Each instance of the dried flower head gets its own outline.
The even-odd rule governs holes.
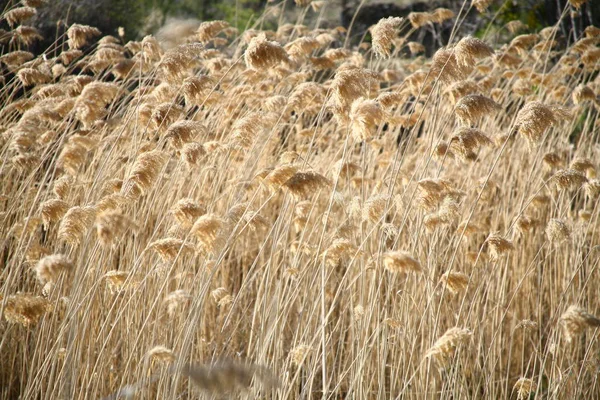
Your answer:
[[[20,25],[12,31],[13,35],[13,41],[20,43],[26,46],[31,46],[35,41],[44,39],[43,37],[37,29],[31,26]]]
[[[596,327],[600,326],[600,319],[589,313],[584,309],[575,305],[571,305],[561,316],[559,319],[559,323],[562,328],[566,341],[571,342],[585,330],[591,327]]]
[[[156,251],[157,253],[164,262],[172,262],[180,254],[182,255],[194,253],[194,247],[189,243],[185,243],[183,240],[175,238],[163,238],[155,241],[149,244],[147,248]]]
[[[531,393],[535,393],[537,385],[532,379],[521,377],[517,381],[513,387],[513,391],[517,391],[517,400],[526,400],[530,398]]]
[[[556,112],[553,108],[537,101],[533,101],[526,104],[518,113],[515,123],[518,128],[519,132],[523,134],[530,144],[530,145],[534,145],[539,142],[545,130],[559,121],[560,117],[565,115]]]
[[[129,272],[126,271],[116,270],[106,272],[103,277],[106,281],[109,288],[112,293],[117,293],[125,288],[125,284],[129,276]]]
[[[179,200],[171,210],[171,213],[179,223],[183,226],[191,226],[202,215],[206,214],[207,210],[205,206],[196,202],[195,200],[188,198],[184,198]]]
[[[564,241],[569,240],[571,236],[571,231],[567,224],[563,221],[559,219],[551,219],[548,223],[546,227],[546,233],[547,237],[550,242],[558,243]]]
[[[224,230],[226,223],[222,218],[214,214],[206,214],[199,217],[194,224],[192,228],[191,233],[195,235],[199,243],[205,252],[210,253],[219,249],[225,240],[225,230]]]
[[[587,3],[588,0],[569,0],[569,3],[576,9],[580,9],[583,4]]]
[[[101,34],[101,33],[97,28],[84,25],[77,24],[73,24],[67,31],[68,45],[70,49],[79,49],[86,45],[90,39]]]
[[[292,176],[298,172],[298,167],[294,165],[290,164],[283,164],[274,169],[270,171],[264,176],[263,181],[269,188],[273,192],[277,191],[280,187],[286,183]]]
[[[558,189],[565,190],[577,190],[581,188],[584,184],[588,183],[588,178],[584,174],[577,170],[573,169],[566,169],[558,171],[553,175],[551,179],[556,185]]]
[[[291,351],[290,349],[289,357],[293,365],[298,367],[302,365],[305,360],[312,349],[309,345],[301,344],[294,347]]]
[[[439,79],[446,84],[451,84],[452,82],[465,80],[468,75],[473,65],[464,65],[458,63],[454,49],[449,49],[441,48],[433,55],[430,72],[430,79]]]
[[[49,255],[39,260],[35,268],[37,278],[41,284],[45,284],[48,282],[56,282],[61,273],[70,271],[73,267],[72,262],[65,255],[59,254],[52,254],[54,255]]]
[[[352,133],[356,140],[361,141],[369,139],[373,136],[376,130],[376,126],[382,122],[384,114],[377,101],[373,100],[368,100],[363,98],[359,98],[353,102],[350,112],[350,117]]]
[[[145,194],[151,189],[158,178],[161,170],[166,160],[166,156],[163,152],[156,150],[145,152],[139,156],[134,164],[131,172],[128,177],[123,183],[122,194],[126,196],[134,199],[141,195]]]
[[[493,0],[472,0],[471,4],[476,8],[478,12],[483,13],[484,13],[491,4]]]
[[[478,154],[474,153],[482,146],[488,146],[493,147],[493,142],[481,131],[475,128],[470,128],[462,127],[457,130],[452,137],[449,143],[449,149],[451,153],[460,157],[464,161],[472,161],[476,159]]]
[[[154,347],[146,353],[146,357],[152,361],[157,361],[165,363],[171,363],[175,361],[176,357],[173,351],[164,346],[160,345]]]
[[[305,198],[309,197],[323,188],[328,187],[331,185],[330,181],[324,176],[314,171],[308,171],[304,172],[296,172],[282,185],[289,190],[292,195],[297,198]]]
[[[377,74],[373,71],[355,67],[350,67],[343,69],[339,68],[337,71],[334,79],[331,84],[332,95],[336,110],[336,114],[342,115],[347,112],[355,100],[361,97],[369,98],[372,91],[379,89],[379,81],[377,78]]]
[[[433,22],[440,24],[445,21],[454,18],[455,14],[452,10],[445,8],[436,8],[431,14],[431,18]]]
[[[8,24],[11,28],[29,19],[37,14],[36,8],[24,6],[26,7],[18,7],[11,10],[5,12],[2,17],[6,20]]]
[[[598,102],[598,101],[594,92],[589,86],[581,84],[576,87],[572,94],[573,101],[576,105],[587,101]]]
[[[245,60],[247,67],[257,70],[262,70],[272,68],[282,62],[290,62],[286,50],[276,42],[268,41],[264,33],[262,33],[251,40],[245,53]]]
[[[207,44],[216,36],[221,32],[226,29],[230,27],[229,22],[218,20],[213,21],[206,21],[201,23],[196,32],[197,38],[201,43]]]
[[[58,237],[62,240],[70,244],[74,245],[78,244],[87,230],[92,227],[96,213],[95,207],[89,206],[79,207],[81,206],[76,206],[69,209],[62,219],[58,231]]]
[[[457,62],[464,66],[473,66],[477,60],[494,55],[493,48],[481,40],[470,36],[468,36],[461,39],[454,48]]]
[[[472,331],[465,328],[454,327],[444,333],[425,354],[425,358],[433,357],[441,369],[442,368],[446,367],[452,360],[459,346],[466,343],[472,335]]]
[[[383,18],[375,25],[371,29],[373,49],[378,56],[384,58],[389,58],[391,54],[391,47],[394,39],[397,35],[399,25],[403,22],[403,18],[397,17],[390,17],[386,18]]]
[[[4,316],[7,321],[13,323],[18,323],[26,327],[29,327],[36,324],[45,313],[52,310],[52,305],[48,300],[42,297],[24,293],[20,293],[14,295],[8,296],[4,310]]]
[[[50,224],[59,221],[65,214],[69,208],[67,203],[60,199],[51,199],[41,204],[40,209],[40,215],[41,213],[43,223],[46,229],[48,228]]]
[[[512,242],[499,236],[500,235],[490,234],[486,240],[486,244],[489,246],[490,254],[492,258],[497,260],[504,254],[515,249],[515,248]]]
[[[192,297],[190,293],[184,290],[177,290],[170,293],[164,298],[163,303],[167,310],[168,316],[172,318],[176,315],[177,312],[180,312],[191,303]]]
[[[422,273],[423,269],[419,261],[412,257],[410,253],[403,251],[391,251],[383,254],[383,263],[385,268],[389,271],[393,273]]]
[[[205,148],[202,144],[193,142],[192,143],[188,143],[183,146],[181,150],[181,159],[190,167],[198,166],[203,158],[207,153]]]
[[[111,244],[120,239],[125,233],[129,229],[135,228],[135,223],[127,216],[120,211],[115,209],[107,210],[99,213],[96,218],[96,225],[98,240],[99,238],[101,244],[106,246]]]
[[[469,278],[466,274],[457,272],[447,272],[442,275],[441,280],[445,288],[453,294],[458,294],[462,292],[466,291],[469,283]]]
[[[475,94],[469,94],[461,98],[457,103],[455,107],[455,112],[462,122],[466,124],[473,124],[477,122],[477,120],[484,116],[500,110],[501,109],[500,105],[490,98],[483,95]]]
[[[171,124],[167,130],[165,136],[173,147],[180,150],[185,144],[193,141],[198,135],[207,133],[204,125],[197,121],[183,120]]]
[[[427,24],[429,24],[434,21],[434,15],[426,12],[412,12],[408,14],[408,18],[413,28],[417,29]]]
[[[17,76],[23,85],[24,86],[31,86],[43,84],[48,82],[52,79],[51,75],[34,68],[23,68],[18,71]]]
[[[339,264],[342,260],[350,258],[358,253],[358,249],[350,240],[343,238],[338,238],[327,248],[323,254],[324,259],[330,266],[334,267]]]

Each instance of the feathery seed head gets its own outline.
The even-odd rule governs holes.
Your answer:
[[[163,262],[172,262],[176,258],[178,254],[184,255],[194,253],[194,247],[189,243],[184,243],[184,241],[180,239],[174,238],[163,238],[165,239],[160,239],[149,244],[147,248],[156,251],[158,255],[159,255]]]
[[[600,319],[589,313],[584,309],[575,305],[571,305],[561,316],[559,319],[559,323],[562,328],[565,338],[569,343],[571,342],[588,328],[593,327],[600,327]]]
[[[433,357],[441,369],[445,367],[452,361],[458,347],[462,344],[466,344],[472,335],[472,331],[465,328],[454,327],[444,333],[425,354],[425,358]]]
[[[101,33],[97,28],[88,26],[86,25],[74,24],[70,26],[66,33],[68,38],[68,45],[70,49],[79,49],[86,45],[90,39],[101,34]]]
[[[67,211],[61,221],[58,232],[58,237],[62,240],[73,245],[79,244],[84,234],[93,224],[96,213],[95,207],[91,206],[86,206],[82,207],[78,206],[74,206]]]
[[[476,60],[488,57],[494,54],[492,47],[481,40],[470,36],[466,36],[460,40],[454,49],[457,62],[461,65],[466,66],[473,66],[476,62]]]
[[[261,33],[250,41],[245,53],[245,60],[247,67],[256,70],[270,69],[282,62],[288,63],[289,59],[285,49],[280,46],[277,42],[268,41],[264,33]]]
[[[383,112],[377,101],[360,98],[353,101],[350,113],[350,118],[352,130],[352,134],[358,142],[369,139],[375,134],[376,126],[382,122],[384,113]]]
[[[458,294],[462,292],[466,291],[469,282],[469,278],[466,274],[457,272],[447,272],[442,275],[441,280],[447,290],[448,290],[453,294]]]
[[[50,224],[59,221],[65,214],[69,208],[67,203],[60,199],[50,199],[42,204],[40,208],[40,212],[44,226],[48,228]]]
[[[43,315],[44,314],[52,310],[52,304],[46,299],[42,297],[24,293],[20,293],[14,295],[8,296],[4,310],[4,316],[7,321],[11,323],[18,323],[26,327],[29,327],[36,324]]]
[[[559,219],[551,219],[548,223],[546,227],[546,234],[549,241],[555,243],[559,243],[563,241],[569,240],[571,236],[571,231],[567,224],[563,221]]]
[[[296,172],[282,185],[289,190],[292,195],[297,198],[305,198],[309,197],[323,188],[328,187],[331,185],[330,181],[322,175],[313,171],[308,171],[304,172]]]
[[[386,18],[383,18],[375,25],[371,29],[373,49],[378,56],[384,58],[389,58],[391,54],[391,47],[394,39],[397,35],[399,25],[403,22],[403,18],[397,17],[390,17]]]
[[[383,263],[385,268],[389,271],[393,273],[401,273],[405,274],[412,273],[423,273],[423,269],[419,261],[412,257],[410,253],[403,251],[391,251],[383,254]]]
[[[49,255],[39,260],[35,268],[37,278],[41,284],[45,284],[48,282],[56,282],[61,273],[70,271],[73,267],[72,263],[65,255],[59,254],[52,254],[54,255]]]
[[[494,234],[490,234],[486,240],[486,244],[488,245],[492,259],[496,260],[500,258],[504,254],[515,249],[515,248],[512,242],[506,239],[505,239],[498,235]]]
[[[500,105],[490,98],[483,95],[475,94],[469,94],[461,98],[457,103],[455,107],[455,112],[460,119],[465,124],[474,124],[482,117],[498,111],[501,109]]]
[[[517,400],[526,400],[530,398],[531,393],[536,392],[537,388],[536,383],[532,379],[521,377],[517,381],[513,387],[513,391],[517,391]]]

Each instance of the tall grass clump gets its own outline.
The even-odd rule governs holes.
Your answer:
[[[477,38],[461,34],[465,13],[471,7],[486,13],[491,1],[466,1],[463,9],[440,9],[382,20],[371,28],[372,43],[351,44],[344,29],[305,24],[305,16],[325,10],[323,2],[296,1],[298,20],[288,24],[279,3],[269,3],[257,24],[240,33],[224,21],[204,22],[173,48],[150,36],[129,43],[88,26],[73,24],[40,56],[30,50],[42,35],[26,23],[44,1],[11,2],[2,15],[8,30],[1,32],[0,141],[0,399],[163,398],[385,399],[550,398],[595,399],[599,397],[600,233],[599,209],[600,127],[599,111],[600,28],[589,27],[575,42],[552,27],[517,35],[523,27],[514,21],[500,35]],[[434,30],[448,20],[454,21],[454,36],[429,59],[418,55],[424,47],[408,38],[417,30]],[[567,19],[585,2],[570,1],[562,16]],[[263,23],[279,14],[276,26]]]

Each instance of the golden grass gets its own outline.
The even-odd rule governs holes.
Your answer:
[[[445,8],[382,21],[373,28],[373,46],[344,47],[344,29],[318,29],[302,25],[302,17],[323,4],[297,0],[301,16],[297,24],[281,24],[277,31],[248,30],[239,34],[224,21],[205,22],[178,47],[166,49],[153,37],[127,43],[86,26],[74,25],[42,57],[25,51],[38,38],[35,29],[20,24],[35,14],[36,1],[7,9],[5,17],[14,28],[1,59],[5,83],[0,90],[0,238],[0,398],[76,399],[125,397],[175,399],[230,395],[236,398],[345,398],[349,399],[430,398],[598,398],[600,286],[599,183],[597,175],[600,159],[598,28],[589,28],[579,42],[556,41],[556,29],[516,36],[523,24],[511,23],[500,36],[508,46],[460,36],[429,59],[413,56],[425,49],[399,34],[462,17]],[[490,1],[471,2],[482,13]]]

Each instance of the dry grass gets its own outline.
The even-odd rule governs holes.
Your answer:
[[[11,7],[4,16],[14,26],[1,57],[5,83],[0,90],[0,228],[2,241],[0,279],[0,399],[145,398],[182,399],[228,395],[237,398],[346,398],[350,399],[433,398],[598,398],[600,286],[599,187],[597,172],[600,162],[598,103],[600,56],[595,28],[577,42],[554,42],[556,30],[516,38],[517,23],[505,31],[508,46],[460,36],[430,59],[399,56],[423,50],[398,34],[463,16],[443,9],[380,22],[373,30],[375,47],[343,48],[343,29],[315,29],[302,25],[302,17],[324,5],[297,1],[303,8],[297,24],[281,24],[277,31],[236,31],[223,21],[205,23],[181,46],[164,50],[153,36],[129,43],[76,24],[41,57],[25,51],[39,33],[22,24],[36,9]],[[473,6],[485,11],[490,1],[473,1]]]

